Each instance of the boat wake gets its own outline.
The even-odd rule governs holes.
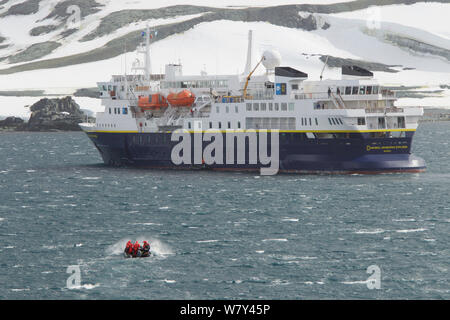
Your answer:
[[[150,237],[146,236],[139,236],[134,238],[130,237],[131,238],[124,238],[109,246],[106,251],[108,255],[122,255],[124,251],[127,242],[130,240],[133,242],[138,241],[141,245],[145,239],[147,241],[150,243],[152,255],[162,257],[173,254],[172,248],[166,244],[155,238]]]

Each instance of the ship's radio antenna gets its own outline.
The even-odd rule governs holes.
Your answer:
[[[147,81],[150,81],[151,68],[150,53],[150,36],[151,36],[150,32],[150,28],[147,24],[145,37],[146,39],[146,43],[145,62],[145,77]]]
[[[322,81],[323,73],[328,61],[329,56],[327,54],[326,58],[323,68],[320,75],[320,81]]]

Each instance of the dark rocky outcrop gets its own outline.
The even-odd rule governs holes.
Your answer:
[[[61,45],[61,44],[57,42],[50,41],[46,42],[38,43],[34,44],[22,51],[13,56],[9,57],[9,63],[15,63],[24,62],[33,60],[38,59],[47,55],[53,51]]]
[[[429,54],[439,56],[444,58],[450,61],[450,50],[432,45],[418,41],[417,40],[390,33],[386,33],[384,37],[388,41],[401,48],[409,49],[416,53]]]
[[[80,107],[69,95],[68,97],[51,99],[45,98],[40,100],[30,107],[31,115],[29,121],[25,124],[18,128],[18,130],[29,131],[79,131],[81,130],[78,124],[85,121],[86,117],[80,109]]]
[[[371,62],[353,59],[348,59],[330,56],[328,56],[328,62],[327,60],[327,56],[322,55],[319,59],[323,62],[327,61],[327,65],[330,67],[335,67],[339,68],[345,65],[355,65],[368,70],[373,71],[379,71],[393,73],[399,72],[391,67],[399,67],[395,65],[386,65],[381,63]]]
[[[28,0],[12,6],[6,12],[1,15],[0,16],[1,17],[12,15],[27,15],[37,13],[39,9],[39,3],[43,0]]]
[[[94,0],[66,0],[58,3],[56,5],[52,11],[45,19],[49,19],[56,18],[60,20],[63,20],[69,17],[71,15],[66,11],[70,6],[75,5],[80,8],[80,12],[81,18],[95,13],[101,10],[100,7],[104,6],[98,3]]]
[[[7,117],[6,119],[2,120],[0,120],[0,129],[7,130],[15,130],[19,127],[23,126],[24,122],[25,121],[21,118],[15,117]]]
[[[58,27],[57,25],[45,25],[43,26],[39,26],[32,29],[29,33],[32,36],[37,36],[49,33],[59,28]]]
[[[72,29],[67,29],[60,33],[59,35],[61,38],[65,38],[73,34],[79,30],[75,28],[70,28]]]
[[[100,96],[100,92],[98,88],[96,87],[94,88],[82,88],[77,90],[73,95],[76,97],[84,97],[95,98],[99,98]]]

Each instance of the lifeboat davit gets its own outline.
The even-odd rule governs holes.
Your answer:
[[[138,104],[139,107],[143,110],[151,110],[160,109],[168,106],[167,100],[164,96],[159,93],[155,94],[153,94],[149,96],[143,96],[139,97]]]
[[[195,100],[195,95],[190,91],[186,89],[178,93],[170,93],[167,97],[168,102],[173,106],[182,107],[191,107]]]

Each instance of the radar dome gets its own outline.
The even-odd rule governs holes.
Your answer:
[[[281,56],[279,52],[275,50],[267,50],[263,52],[264,59],[263,62],[262,62],[265,68],[270,70],[275,68],[276,67],[280,66],[281,62]]]

